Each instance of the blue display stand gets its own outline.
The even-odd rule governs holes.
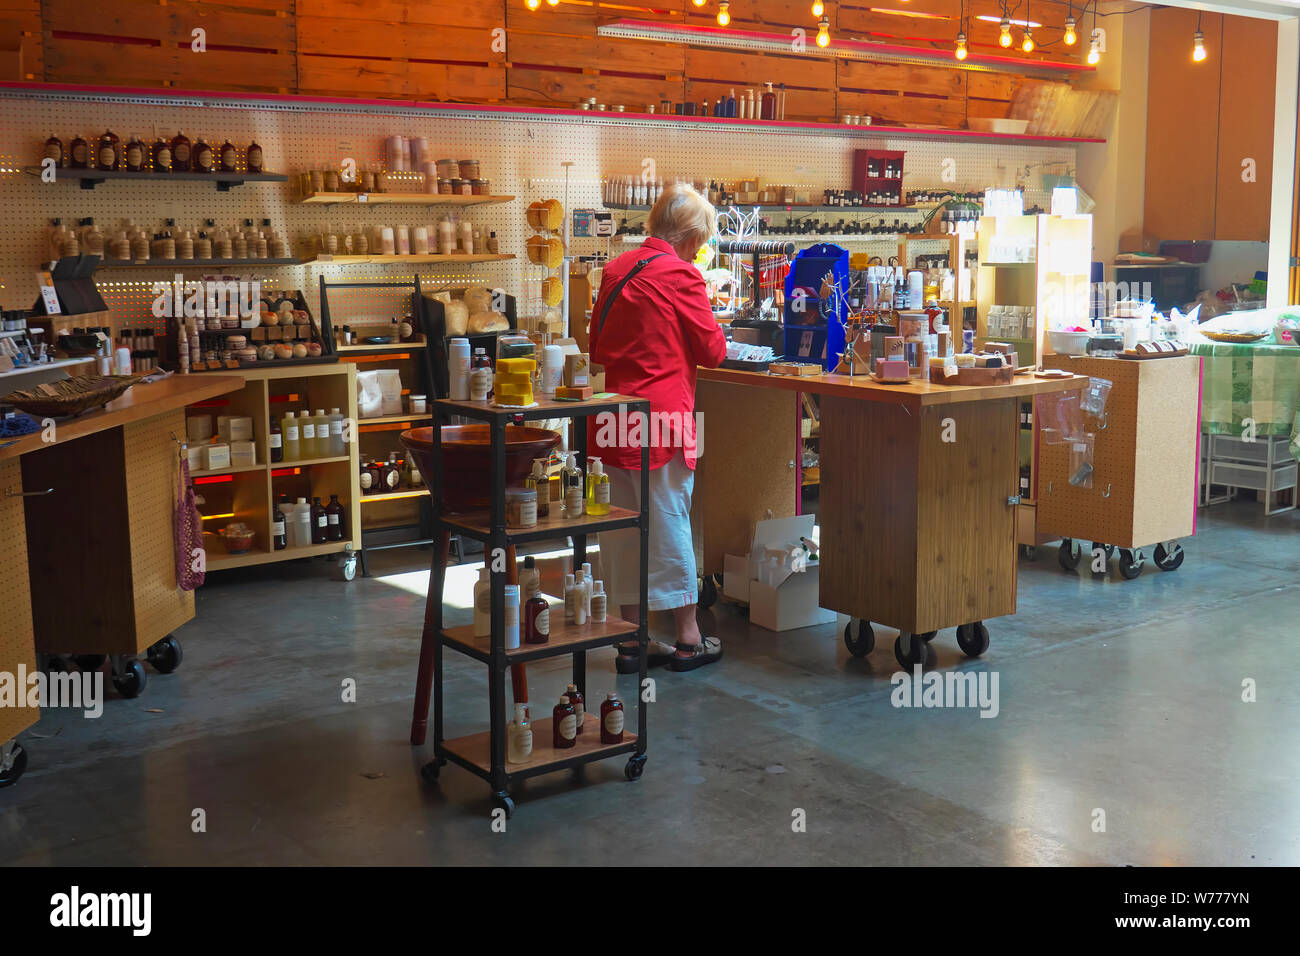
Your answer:
[[[802,300],[803,312],[797,311],[795,290],[801,287],[820,289],[824,277],[830,272],[841,292],[846,293],[849,285],[849,251],[834,244],[821,243],[802,250],[795,257],[785,280],[784,349],[786,359],[819,362],[827,369],[833,368],[845,346],[846,307],[843,300],[838,303],[810,298]],[[811,314],[818,316],[814,322],[805,325]]]

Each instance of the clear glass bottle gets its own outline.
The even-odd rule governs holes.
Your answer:
[[[344,432],[344,417],[339,408],[332,408],[328,417],[329,421],[329,433],[328,446],[326,454],[330,457],[341,457],[347,454]]]
[[[301,441],[298,421],[294,412],[290,410],[285,415],[281,422],[283,451],[282,460],[287,463],[301,460]]]
[[[588,514],[595,516],[609,515],[611,509],[610,500],[610,478],[603,471],[603,465],[599,457],[589,457],[589,469],[586,481],[586,509]]]
[[[514,764],[522,764],[528,761],[532,753],[533,741],[532,727],[527,715],[528,705],[524,703],[515,703],[515,719],[509,723],[507,730],[507,763]]]

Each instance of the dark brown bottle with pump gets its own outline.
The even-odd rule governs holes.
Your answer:
[[[270,422],[270,429],[268,435],[269,450],[271,462],[276,463],[283,461],[283,434],[279,419],[272,415]]]
[[[273,550],[279,551],[287,548],[286,520],[283,511],[277,507],[273,507],[271,516],[272,522],[272,534]],[[282,500],[286,497],[281,495]]]
[[[535,594],[525,604],[522,612],[523,634],[523,643],[534,644],[548,644],[550,631],[549,602],[539,594]],[[581,732],[581,723],[579,723],[579,732]]]
[[[153,172],[168,173],[172,172],[173,166],[171,144],[158,137],[152,148],[152,162]]]
[[[238,172],[238,156],[236,147],[227,139],[220,148],[219,171],[226,173]]]
[[[119,151],[120,141],[118,137],[110,131],[106,130],[99,138],[96,156],[96,164],[98,169],[106,171],[117,171],[120,164],[120,158]]]
[[[329,503],[325,508],[328,523],[327,530],[327,541],[340,541],[344,539],[345,533],[345,511],[338,499],[338,494],[331,494]]]
[[[319,497],[313,497],[311,507],[311,538],[313,544],[326,543],[328,531],[328,517]]]
[[[46,140],[44,157],[47,159],[54,159],[56,168],[63,168],[66,161],[62,140],[53,134]]]
[[[149,163],[149,155],[148,150],[138,136],[133,134],[126,146],[123,157],[126,170],[130,172],[141,172],[147,170]]]
[[[601,744],[617,744],[622,742],[625,722],[624,705],[615,692],[611,692],[601,706]]]
[[[553,748],[557,750],[574,748],[576,744],[577,726],[575,708],[567,696],[562,696],[553,711]]]
[[[90,168],[90,146],[84,138],[77,136],[72,141],[69,147],[69,159],[68,164],[70,168],[81,169]]]
[[[212,173],[214,169],[214,153],[212,147],[199,137],[193,148],[192,159],[192,171],[200,173]]]
[[[171,148],[172,170],[176,172],[190,172],[192,154],[190,141],[181,131],[171,140]]]
[[[577,689],[576,684],[571,683],[567,685],[566,693],[575,709],[575,713],[577,720],[577,734],[583,733],[585,720],[585,703],[583,695]]]

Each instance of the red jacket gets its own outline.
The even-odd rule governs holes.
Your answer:
[[[650,237],[641,248],[622,255],[606,266],[591,322],[589,350],[592,361],[605,366],[607,390],[650,400],[652,421],[641,429],[651,441],[650,469],[662,467],[683,447],[688,468],[695,467],[694,401],[697,366],[717,367],[726,356],[726,339],[712,312],[703,277],[694,265],[681,259],[667,242]],[[600,457],[605,465],[628,469],[640,469],[640,452],[633,425],[611,428],[609,418],[589,417],[589,455]],[[597,327],[607,298],[638,261],[662,253],[625,286],[609,312],[603,330]]]

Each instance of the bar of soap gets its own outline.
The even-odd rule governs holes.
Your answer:
[[[977,357],[972,353],[958,353],[954,358],[958,368],[971,368],[976,366]]]
[[[495,381],[498,387],[503,386],[523,387],[530,386],[532,381],[531,375],[525,372],[521,373],[505,372],[498,372],[495,377]]]
[[[910,377],[910,367],[906,360],[898,359],[877,360],[876,369],[878,377],[885,381],[898,382],[907,382]]]
[[[530,387],[504,385],[496,387],[494,391],[496,400],[499,404],[516,405],[524,405],[529,404],[533,401],[532,391]]]
[[[574,387],[576,386],[562,386],[557,386],[555,394],[557,399],[570,400],[586,400],[592,398],[594,391],[592,387],[588,386]]]
[[[510,374],[527,374],[533,372],[536,368],[536,361],[531,358],[499,358],[496,364],[496,372]]]

